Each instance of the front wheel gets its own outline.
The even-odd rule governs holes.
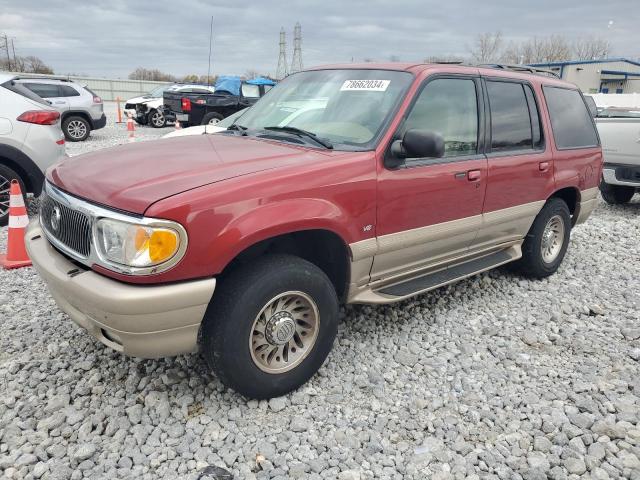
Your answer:
[[[561,198],[551,198],[544,206],[536,218],[526,237],[522,247],[523,256],[515,265],[516,269],[526,276],[534,278],[544,278],[556,272],[563,260],[570,240],[571,220],[570,213],[567,205]]]
[[[332,284],[323,271],[311,263],[297,257],[286,255],[270,255],[239,268],[221,280],[206,314],[201,333],[201,349],[208,364],[225,385],[250,398],[264,399],[283,395],[299,387],[312,377],[321,366],[330,352],[337,332],[338,318],[338,299]]]
[[[603,179],[600,184],[600,191],[603,198],[608,204],[614,205],[628,203],[635,194],[635,188],[628,186],[606,184]]]
[[[160,110],[154,109],[149,112],[148,117],[148,122],[152,127],[157,128],[162,128],[166,126],[167,122],[165,115]]]

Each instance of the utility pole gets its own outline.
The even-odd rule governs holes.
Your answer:
[[[15,40],[11,39],[11,43],[13,54],[13,61],[14,67],[17,71],[18,67],[19,69],[18,64],[16,58],[15,50],[14,41]]]
[[[207,85],[211,86],[210,85],[211,83],[210,79],[211,65],[212,42],[213,24],[213,16],[211,16],[210,31],[209,52],[208,70],[207,77]]]
[[[280,47],[278,63],[276,74],[276,79],[281,80],[286,77],[288,73],[287,69],[286,52],[285,29],[281,28],[280,34],[279,49]]]

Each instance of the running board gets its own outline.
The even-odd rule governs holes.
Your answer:
[[[521,245],[517,244],[505,249],[464,262],[453,265],[441,270],[373,290],[366,291],[354,298],[352,303],[392,303],[463,279],[521,258]]]

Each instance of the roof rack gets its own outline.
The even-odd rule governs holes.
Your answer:
[[[561,77],[558,74],[550,70],[542,68],[525,65],[501,64],[481,64],[477,67],[493,68],[498,69],[509,70],[519,72],[525,72],[535,74],[542,74],[559,78]]]
[[[24,74],[16,75],[15,79],[26,80],[53,80],[72,83],[74,81],[69,78],[65,76],[47,75],[40,75]]]

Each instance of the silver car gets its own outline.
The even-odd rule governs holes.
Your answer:
[[[31,193],[37,196],[41,193],[45,170],[65,157],[65,139],[60,127],[60,113],[39,97],[19,83],[13,75],[0,73],[0,226],[5,226],[8,222],[9,202],[10,198],[9,189],[11,181],[15,179],[19,181],[23,194]]]
[[[89,137],[91,131],[103,128],[106,124],[106,117],[104,113],[102,99],[88,88],[70,80],[62,79],[52,79],[36,77],[27,77],[21,76],[16,81],[47,101],[57,110],[61,113],[61,121],[62,129],[67,140],[72,142],[83,141]]]

